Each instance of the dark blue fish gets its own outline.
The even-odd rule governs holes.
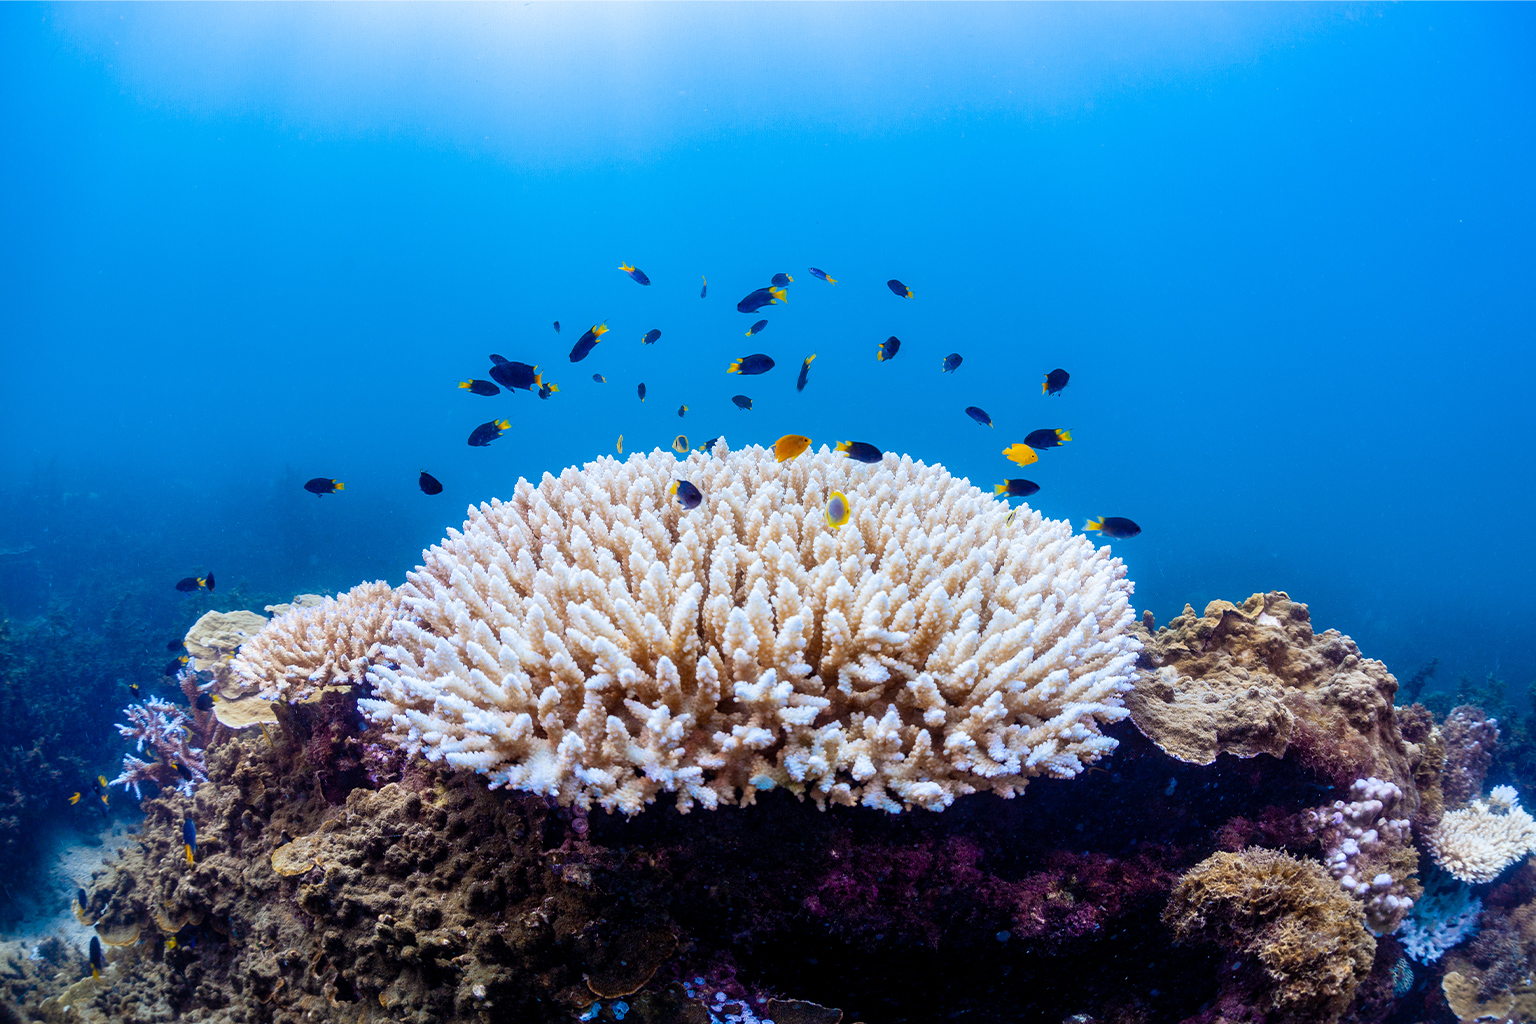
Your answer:
[[[1058,394],[1067,386],[1070,376],[1068,372],[1059,368],[1048,373],[1042,387],[1043,394],[1052,395]]]
[[[768,321],[765,318],[754,323],[745,334],[750,337],[758,333],[767,326]]]
[[[646,333],[642,339],[642,343],[646,345],[652,345],[660,338],[662,332],[658,329],[652,329]]]
[[[990,416],[983,410],[978,407],[973,406],[965,408],[965,413],[976,422],[989,427],[993,427],[993,423]]]
[[[899,297],[908,298],[912,298],[913,294],[911,290],[899,280],[892,279],[887,282],[888,288]]]
[[[843,441],[836,445],[836,451],[858,462],[870,464],[879,463],[883,458],[883,452],[874,445],[857,441]]]
[[[561,332],[561,327],[560,322],[557,320],[553,322],[553,328],[557,334]]]
[[[193,865],[197,843],[196,828],[191,816],[186,816],[183,821],[182,830],[182,836],[188,864]]]
[[[891,336],[877,348],[877,360],[882,361],[887,361],[894,358],[900,349],[901,343],[897,337]]]
[[[443,485],[433,476],[423,469],[420,473],[418,482],[420,489],[424,494],[431,495],[435,495],[441,493],[443,489]]]
[[[689,407],[685,404],[681,404],[677,412],[678,417],[680,418],[684,417],[687,412]]]
[[[501,389],[494,383],[485,380],[471,379],[472,380],[459,382],[458,387],[469,391],[473,394],[489,397],[500,394]]]
[[[303,485],[304,489],[318,497],[324,495],[344,490],[344,484],[338,480],[323,478],[312,478]]]
[[[1021,497],[1028,497],[1038,492],[1040,488],[1037,483],[1024,479],[1007,479],[1003,484],[995,485],[994,490],[994,496]]]
[[[703,283],[700,294],[701,300],[707,296],[707,279],[701,274],[701,279]]]
[[[830,284],[836,284],[836,280],[829,277],[826,272],[818,268],[812,267],[807,269],[811,275]]]
[[[638,384],[637,391],[638,396],[641,401],[644,402],[646,397],[646,386],[643,382]]]
[[[600,384],[604,384],[607,382],[605,377],[600,373],[594,373],[592,376],[593,381]]]
[[[520,362],[504,360],[495,364],[489,372],[491,377],[503,386],[513,389],[532,390],[542,383],[538,367]]]
[[[510,428],[510,423],[506,420],[493,420],[476,427],[467,441],[470,446],[484,447],[500,437],[504,431]]]
[[[942,372],[953,372],[958,369],[964,359],[957,353],[952,353],[944,358]]]
[[[740,409],[744,411],[751,411],[753,407],[753,400],[747,396],[738,394],[732,397],[731,401]]]
[[[722,439],[719,435],[704,442],[701,446],[700,450],[713,455],[713,449],[716,443]]]
[[[738,303],[737,307],[739,312],[746,313],[752,313],[767,305],[773,304],[780,301],[787,302],[787,290],[780,288],[758,288]]]
[[[558,393],[559,389],[558,385],[548,382],[542,383],[538,391],[538,398],[546,400],[554,393]]]
[[[175,584],[175,589],[185,593],[195,592],[201,589],[206,589],[210,591],[214,590],[214,581],[213,574],[203,577],[190,577],[182,579]]]
[[[1139,535],[1141,528],[1136,523],[1129,519],[1121,517],[1099,517],[1088,522],[1085,526],[1085,531],[1092,530],[1099,531],[1102,536],[1118,539],[1130,538]]]
[[[702,494],[697,487],[687,480],[677,480],[669,488],[670,493],[674,494],[684,509],[690,510],[698,507],[702,500]]]
[[[625,264],[618,268],[625,272],[638,284],[648,286],[652,283],[644,272],[630,265]]]
[[[817,357],[816,354],[812,354],[804,360],[798,374],[796,386],[796,391],[803,391],[808,382],[808,374],[811,362]]]
[[[791,276],[785,273],[776,273],[771,280],[771,285],[778,288],[785,288],[787,284],[792,283],[793,279]]]
[[[214,697],[209,693],[205,692],[201,692],[194,698],[193,705],[196,709],[203,711],[211,711],[214,706]]]
[[[162,672],[162,676],[175,676],[188,662],[189,658],[186,654],[173,659],[167,663]]]
[[[489,357],[493,364],[504,364],[510,362],[505,357],[492,353]]]
[[[1069,430],[1061,429],[1042,428],[1034,431],[1027,435],[1024,444],[1037,449],[1057,447],[1064,441],[1070,441],[1072,438]]]
[[[733,362],[728,369],[728,373],[739,373],[743,375],[759,375],[772,369],[775,364],[773,360],[765,354],[752,354],[740,358]]]
[[[89,961],[93,978],[99,978],[106,965],[100,940],[98,936],[92,935],[89,947]]]
[[[569,358],[570,362],[577,362],[583,360],[592,350],[600,340],[601,336],[609,330],[606,326],[598,323],[584,333],[570,351]]]

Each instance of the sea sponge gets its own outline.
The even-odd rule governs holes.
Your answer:
[[[256,689],[264,700],[304,701],[316,698],[328,689],[350,688],[361,682],[371,661],[376,658],[400,607],[399,597],[386,582],[363,583],[336,597],[328,597],[315,604],[307,603],[303,594],[291,606],[271,606],[285,609],[242,645],[229,666],[244,693]]]
[[[1213,941],[1254,956],[1262,966],[1264,985],[1245,1002],[1271,1008],[1281,1020],[1295,1023],[1336,1021],[1348,1006],[1358,986],[1370,974],[1376,943],[1365,927],[1365,913],[1358,902],[1343,894],[1322,865],[1266,849],[1251,847],[1239,853],[1218,852],[1200,863],[1179,879],[1162,916],[1181,941]]]
[[[1279,757],[1292,750],[1304,766],[1324,774],[1342,791],[1357,779],[1374,777],[1398,786],[1405,796],[1398,813],[1413,820],[1419,808],[1412,763],[1392,706],[1397,682],[1381,662],[1362,657],[1353,640],[1332,630],[1314,634],[1307,607],[1280,591],[1251,595],[1242,605],[1213,600],[1199,616],[1189,605],[1163,629],[1142,632],[1141,675],[1125,704],[1136,727],[1173,758],[1209,765],[1221,751],[1245,758],[1264,753]]]
[[[489,782],[634,815],[663,792],[676,792],[679,810],[753,801],[756,790],[782,786],[819,803],[941,810],[959,795],[983,789],[1013,797],[1035,776],[1071,777],[1117,745],[1099,726],[1120,719],[1138,644],[1129,633],[1131,586],[1120,561],[1061,523],[1021,506],[1016,512],[941,468],[891,454],[870,466],[822,450],[782,464],[760,446],[730,453],[722,440],[711,453],[606,458],[516,487],[512,501],[481,505],[409,575],[392,644],[368,674],[378,696],[358,703],[404,749],[489,775]],[[833,490],[847,494],[853,517],[840,531],[828,526],[823,508]],[[705,496],[701,507],[686,510],[667,490],[678,478],[693,482]]]

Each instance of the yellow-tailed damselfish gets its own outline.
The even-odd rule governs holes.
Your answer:
[[[676,480],[669,488],[669,492],[675,496],[684,509],[691,510],[699,506],[702,501],[702,494],[697,487],[687,480]]]
[[[685,416],[689,407],[685,404],[681,404],[677,412],[678,417],[681,418]]]
[[[887,282],[888,287],[897,297],[909,298],[913,298],[913,291],[897,279],[892,279]]]
[[[813,353],[804,360],[798,374],[796,386],[797,392],[803,391],[808,382],[808,375],[811,362],[818,357]]]
[[[995,496],[1020,497],[1027,497],[1038,492],[1040,488],[1038,484],[1025,479],[1007,479],[1003,484],[995,485],[994,492]]]
[[[506,420],[494,420],[477,426],[472,432],[467,442],[470,446],[483,447],[502,436],[504,432],[510,428],[510,422]]]
[[[490,397],[500,394],[500,389],[494,382],[476,379],[472,380],[459,382],[458,387],[469,391],[473,394]]]
[[[702,286],[701,287],[700,298],[703,299],[707,297],[707,278],[705,275],[701,275]]]
[[[1063,442],[1073,440],[1069,430],[1063,429],[1042,428],[1031,432],[1025,439],[1026,444],[1037,449],[1057,447]]]
[[[164,668],[162,672],[162,676],[174,676],[186,665],[189,659],[187,655],[183,655],[169,661]]]
[[[825,506],[824,513],[827,524],[834,530],[838,530],[849,521],[851,510],[848,500],[844,494],[834,491],[829,497]]]
[[[106,966],[101,943],[98,936],[93,935],[89,945],[89,961],[93,978],[99,979]]]
[[[829,277],[826,272],[818,268],[811,267],[807,270],[812,276],[831,284],[837,283],[836,280]]]
[[[193,865],[197,845],[196,828],[191,816],[185,816],[182,825],[182,836],[188,865]]]
[[[203,589],[214,591],[214,577],[211,573],[204,577],[190,577],[184,578],[175,584],[175,589],[185,593],[193,592]]]
[[[557,320],[552,323],[553,328],[557,334],[561,332],[561,323]]]
[[[185,647],[185,639],[176,639],[167,642],[165,650],[170,651],[182,651]]]
[[[965,409],[965,413],[976,422],[990,428],[994,426],[990,416],[986,411],[978,407],[971,406]]]
[[[781,288],[766,287],[755,290],[738,303],[738,311],[744,313],[751,313],[755,312],[764,306],[780,302],[787,302],[787,289]]]
[[[214,708],[215,699],[212,694],[205,692],[201,692],[194,698],[193,705],[197,710],[205,711],[210,711]]]
[[[1070,376],[1068,372],[1063,369],[1058,368],[1046,374],[1046,378],[1042,385],[1042,394],[1053,395],[1059,394],[1067,386]]]
[[[578,363],[586,357],[600,340],[602,335],[608,332],[609,328],[604,324],[595,324],[584,333],[573,347],[569,354],[569,361]]]
[[[781,462],[794,459],[808,449],[811,443],[811,438],[801,435],[787,434],[780,437],[774,444],[774,452],[776,461]]]
[[[894,358],[899,351],[901,344],[900,340],[895,336],[891,336],[877,348],[877,360],[882,361],[887,361]]]
[[[836,452],[861,463],[874,464],[881,462],[883,458],[883,452],[874,445],[859,441],[843,441],[836,444]]]
[[[753,324],[745,334],[746,336],[751,337],[758,333],[767,326],[768,322],[766,319],[761,319]]]
[[[640,401],[644,402],[646,398],[646,385],[642,382],[637,385],[637,393]]]
[[[773,368],[775,364],[771,357],[764,354],[759,353],[744,356],[732,362],[728,369],[728,373],[739,373],[743,375],[757,375],[765,373]]]
[[[653,328],[643,336],[642,341],[643,345],[651,345],[658,341],[661,336],[661,330]]]
[[[194,780],[194,775],[190,768],[183,762],[174,758],[167,761],[170,767],[185,781],[190,782]]]
[[[1118,539],[1130,538],[1139,535],[1141,528],[1130,519],[1121,517],[1100,517],[1089,520],[1085,527],[1085,532],[1091,530],[1100,532],[1102,536]]]
[[[744,411],[751,411],[753,407],[753,401],[750,397],[738,394],[733,396],[731,400],[736,407]]]
[[[1015,443],[1001,452],[1009,459],[1022,467],[1038,460],[1038,455],[1033,448],[1025,444]]]
[[[516,390],[518,389],[531,391],[542,384],[542,377],[537,366],[515,361],[502,359],[495,362],[489,372],[493,380],[505,387]],[[500,358],[493,356],[493,361]]]
[[[344,490],[344,484],[338,480],[325,478],[312,478],[303,485],[304,489],[318,497]]]
[[[538,398],[547,400],[553,393],[560,391],[559,386],[551,382],[546,382],[541,384],[538,392]]]
[[[592,376],[593,381],[600,384],[604,384],[608,382],[605,377],[600,373],[594,373]]]
[[[140,683],[133,681],[127,684],[132,697],[136,700],[141,699],[141,692]]]
[[[942,372],[951,373],[958,369],[963,361],[963,357],[957,353],[951,353],[944,358],[943,363]]]
[[[626,273],[637,283],[641,285],[648,286],[652,283],[644,272],[634,267],[627,264],[622,264],[619,269]]]
[[[770,283],[774,287],[781,288],[785,288],[788,284],[793,282],[793,277],[785,273],[776,273],[772,278]]]
[[[619,434],[616,443],[616,453],[622,455],[623,453],[623,435]]]
[[[686,435],[679,434],[674,439],[671,446],[674,451],[679,454],[684,454],[688,452],[690,448],[690,444]]]

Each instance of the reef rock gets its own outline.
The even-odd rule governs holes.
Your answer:
[[[1265,752],[1279,758],[1294,750],[1303,764],[1345,789],[1358,778],[1374,777],[1398,785],[1405,795],[1404,813],[1411,818],[1417,810],[1413,758],[1400,733],[1392,702],[1398,683],[1381,662],[1362,657],[1354,641],[1332,629],[1315,635],[1307,607],[1280,591],[1253,595],[1240,605],[1213,600],[1199,616],[1190,605],[1161,630],[1140,629],[1144,648],[1137,662],[1143,673],[1124,701],[1137,728],[1169,755],[1189,763],[1209,764],[1222,752],[1249,758]]]

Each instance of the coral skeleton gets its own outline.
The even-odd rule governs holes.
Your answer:
[[[1423,964],[1434,963],[1447,951],[1477,932],[1483,903],[1471,895],[1471,888],[1443,872],[1434,872],[1426,883],[1423,895],[1396,935],[1406,955]]]
[[[285,608],[241,647],[229,665],[233,676],[247,690],[256,689],[264,700],[306,701],[328,687],[353,687],[362,682],[367,668],[378,655],[399,608],[399,597],[387,583],[379,581],[360,585],[336,597],[327,597],[315,604],[299,602]]]
[[[1061,523],[1022,506],[1015,511],[941,468],[891,454],[869,466],[821,450],[782,464],[760,446],[733,452],[720,440],[712,452],[607,458],[517,487],[511,500],[481,505],[408,576],[390,644],[367,674],[377,696],[358,705],[406,751],[489,775],[490,783],[634,815],[663,792],[675,793],[679,810],[754,801],[756,792],[779,786],[818,803],[938,810],[978,789],[1012,797],[1034,776],[1072,777],[1117,746],[1100,725],[1121,719],[1138,649],[1123,563]],[[828,528],[823,506],[834,490],[847,495],[853,517],[840,531]],[[680,478],[697,485],[706,502],[688,511],[667,490]]]
[[[143,704],[129,704],[123,711],[130,724],[116,726],[124,737],[136,741],[136,752],[143,753],[146,742],[156,757],[155,761],[147,762],[133,755],[124,755],[122,773],[109,784],[132,789],[136,798],[142,799],[141,784],[151,782],[162,788],[177,788],[189,796],[195,784],[207,781],[202,749],[191,745],[193,735],[191,719],[181,707],[158,698],[152,698]],[[174,766],[175,762],[183,765],[194,777],[190,780],[184,779]]]
[[[1518,797],[1511,786],[1496,787],[1489,801],[1474,800],[1469,807],[1446,813],[1438,825],[1425,836],[1426,843],[1436,863],[1458,879],[1471,883],[1492,882],[1506,867],[1524,858],[1536,848],[1536,821],[1518,804]]]

